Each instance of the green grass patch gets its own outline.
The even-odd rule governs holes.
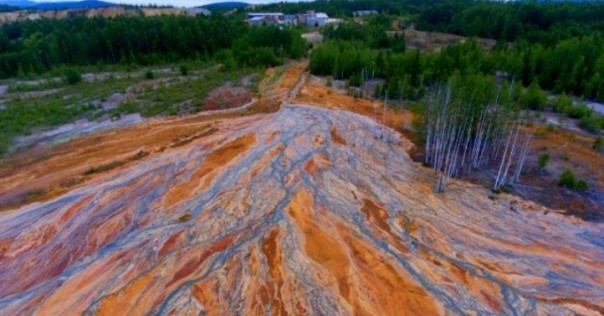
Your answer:
[[[54,94],[27,98],[7,100],[5,109],[0,110],[0,155],[6,153],[10,146],[13,138],[18,135],[28,135],[38,128],[56,126],[69,123],[82,118],[92,116],[96,113],[103,111],[101,107],[93,105],[91,101],[102,99],[113,93],[123,91],[130,85],[134,83],[136,79],[108,79],[104,81],[87,83],[83,82],[68,86]]]
[[[55,88],[62,88],[54,93],[46,95],[34,95],[22,98],[15,97],[5,102],[6,108],[0,111],[0,157],[7,153],[15,137],[19,135],[29,135],[33,132],[40,129],[62,125],[84,118],[92,121],[108,114],[115,119],[124,114],[139,113],[147,118],[160,115],[175,115],[200,111],[203,99],[207,97],[210,91],[228,81],[235,83],[239,82],[242,77],[254,71],[249,69],[229,72],[222,72],[215,68],[208,68],[200,69],[198,64],[192,62],[180,64],[187,69],[188,76],[186,80],[179,79],[182,74],[177,65],[172,66],[176,72],[167,75],[159,71],[153,72],[158,81],[168,77],[172,80],[167,84],[162,84],[158,87],[150,87],[138,95],[136,101],[128,101],[121,104],[116,108],[108,111],[104,110],[99,103],[115,93],[124,93],[127,88],[139,82],[145,81],[145,70],[138,71],[135,75],[120,78],[110,77],[108,79],[91,82],[78,82],[69,86],[58,79],[43,80],[39,85],[19,84],[14,84],[8,88],[15,92],[27,92],[47,90]],[[190,105],[184,106],[184,102],[190,100]],[[201,75],[197,75],[201,69]]]
[[[208,96],[209,92],[228,81],[235,82],[239,82],[242,77],[249,72],[243,71],[228,73],[210,70],[197,79],[182,81],[176,81],[161,85],[155,88],[150,88],[144,91],[138,96],[138,100],[144,102],[127,102],[120,106],[117,111],[119,113],[140,113],[146,117],[150,117],[160,115],[175,115],[185,113],[192,113],[202,110],[202,101]],[[191,103],[189,107],[184,107],[182,104],[188,101]]]

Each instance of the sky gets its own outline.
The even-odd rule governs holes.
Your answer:
[[[103,0],[109,2],[128,4],[143,5],[151,4],[162,5],[170,5],[178,7],[192,7],[199,6],[211,3],[224,2],[238,1],[245,2],[253,4],[263,3],[282,2],[298,2],[291,0]],[[34,0],[37,2],[57,2],[74,1],[78,0]]]

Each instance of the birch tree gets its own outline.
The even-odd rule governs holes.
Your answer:
[[[424,163],[434,169],[437,177],[435,191],[441,192],[445,190],[448,179],[494,166],[497,170],[493,188],[497,190],[506,185],[518,181],[529,147],[531,136],[523,131],[516,106],[511,97],[513,93],[504,90],[513,89],[513,85],[505,83],[496,84],[493,79],[485,76],[473,76],[461,77],[457,76],[445,83],[432,88],[424,99],[425,152]]]

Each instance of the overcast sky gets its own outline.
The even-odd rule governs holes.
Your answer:
[[[144,5],[151,4],[164,5],[168,5],[184,7],[190,7],[199,6],[211,3],[224,2],[238,1],[250,3],[255,4],[261,3],[282,2],[296,2],[298,1],[286,0],[103,0],[109,2],[129,4]],[[75,1],[79,0],[34,0],[37,2],[56,2]]]

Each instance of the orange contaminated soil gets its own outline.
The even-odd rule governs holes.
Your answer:
[[[311,105],[331,109],[338,109],[352,112],[375,119],[382,124],[384,116],[384,104],[381,102],[375,102],[370,100],[357,98],[342,93],[335,89],[327,87],[318,80],[311,78],[302,88],[296,98],[291,102]],[[385,125],[401,133],[405,132],[404,126],[410,126],[413,119],[413,114],[408,111],[386,106]]]
[[[576,215],[585,219],[590,218],[593,211],[602,212],[596,202],[587,199],[584,195],[573,193],[557,185],[558,175],[566,169],[572,169],[580,179],[587,179],[591,186],[602,194],[604,190],[604,155],[596,151],[592,148],[594,137],[566,130],[559,130],[545,133],[541,127],[527,127],[535,136],[531,144],[534,161],[528,161],[525,167],[526,173],[522,178],[522,183],[529,186],[542,189],[534,190],[529,193],[514,192],[524,197],[538,202],[555,209],[565,209],[569,215]],[[358,99],[326,86],[318,79],[310,79],[302,88],[296,99],[291,102],[313,105],[325,108],[345,110],[373,118],[381,123],[383,118],[383,103],[364,99]],[[413,140],[414,136],[407,127],[412,126],[413,114],[409,111],[386,107],[386,125]],[[547,169],[552,169],[544,173],[535,171],[536,165],[536,157],[540,154],[546,152],[550,154],[551,160]],[[406,149],[413,158],[418,160],[423,152],[422,146],[412,146]],[[478,183],[489,188],[493,183],[482,178],[478,179],[468,178],[470,182]],[[336,143],[342,144],[336,132],[332,131],[332,137]]]
[[[227,167],[228,163],[238,155],[243,152],[247,151],[255,142],[255,135],[246,135],[230,142],[210,153],[204,160],[204,165],[195,172],[188,181],[174,187],[167,192],[166,201],[166,209],[188,198],[196,192],[205,189],[213,179],[212,174],[216,173],[219,169]]]
[[[281,315],[287,315],[284,305],[284,300],[282,297],[281,290],[283,283],[283,274],[281,270],[282,262],[281,255],[277,240],[280,231],[276,229],[270,232],[268,237],[264,242],[262,249],[267,261],[270,276],[275,284],[269,283],[268,287],[271,292],[269,296],[273,298],[272,303],[272,310],[277,312]]]
[[[551,157],[551,164],[556,164],[558,169],[572,169],[581,178],[590,178],[600,189],[604,190],[604,154],[593,149],[593,145],[595,137],[581,134],[571,131],[559,129],[551,132],[545,132],[543,129],[531,128],[535,136],[531,144],[534,152],[541,153],[549,153]],[[557,170],[551,170],[552,173]]]
[[[548,133],[544,128],[532,127],[532,131],[535,136],[531,144],[531,149],[534,154],[532,168],[527,168],[527,174],[521,179],[531,186],[543,188],[542,192],[538,192],[539,200],[549,207],[567,210],[568,214],[575,215],[586,219],[591,218],[593,214],[600,213],[596,216],[601,218],[604,213],[604,204],[585,196],[600,195],[600,202],[603,198],[604,192],[604,154],[593,149],[595,137],[582,134],[572,131],[559,129]],[[572,170],[577,178],[586,180],[590,186],[586,193],[571,192],[565,188],[558,186],[558,180],[561,173],[567,169]],[[536,160],[538,156],[546,153],[550,155],[550,161],[543,171],[538,170]]]
[[[352,98],[322,86],[316,79],[304,80],[305,63],[270,70],[260,87],[260,98],[266,108],[252,107],[252,112],[280,108],[279,112],[245,117],[247,111],[210,118],[201,115],[148,121],[144,124],[87,137],[54,148],[4,168],[11,180],[0,179],[0,183],[14,192],[35,182],[53,189],[52,183],[77,178],[70,188],[79,188],[54,200],[0,213],[3,231],[0,240],[0,272],[7,280],[0,287],[5,303],[0,306],[4,315],[38,314],[179,314],[374,315],[523,314],[556,315],[567,313],[594,314],[602,309],[603,251],[600,242],[602,228],[507,194],[491,200],[490,191],[466,182],[452,180],[447,194],[435,194],[431,187],[431,174],[410,159],[405,151],[413,146],[407,139],[367,118],[382,119],[382,104]],[[409,112],[387,108],[387,124],[399,130],[413,118]]]
[[[336,143],[345,146],[347,146],[347,143],[345,139],[344,139],[338,134],[336,129],[335,128],[331,130],[330,133],[331,136]]]
[[[295,221],[297,226],[304,234],[305,250],[309,257],[326,270],[334,281],[333,283],[342,299],[351,307],[353,314],[400,315],[438,314],[438,308],[433,299],[403,271],[397,268],[390,263],[388,258],[378,254],[381,250],[375,249],[351,235],[349,229],[341,224],[327,224],[338,222],[327,218],[327,213],[315,208],[313,199],[307,192],[302,191],[293,198],[288,208],[288,213]],[[366,304],[366,293],[370,293],[374,303],[372,307]],[[335,235],[326,233],[335,229],[339,233]],[[325,220],[316,220],[323,217]],[[329,227],[333,225],[338,227]]]
[[[152,119],[144,123],[120,129],[102,132],[80,138],[46,149],[32,149],[8,158],[0,165],[0,211],[37,201],[45,201],[61,195],[103,174],[126,167],[133,161],[147,158],[164,151],[210,135],[219,130],[218,124],[225,119],[277,111],[306,68],[306,62],[292,63],[277,69],[269,69],[259,87],[258,102],[246,109],[230,113],[204,116],[200,115]]]
[[[202,108],[205,111],[216,110],[220,110],[239,107],[251,101],[254,95],[249,91],[244,88],[239,87],[235,87],[228,85],[224,85],[213,90],[209,93],[208,97],[204,100],[202,104]]]

